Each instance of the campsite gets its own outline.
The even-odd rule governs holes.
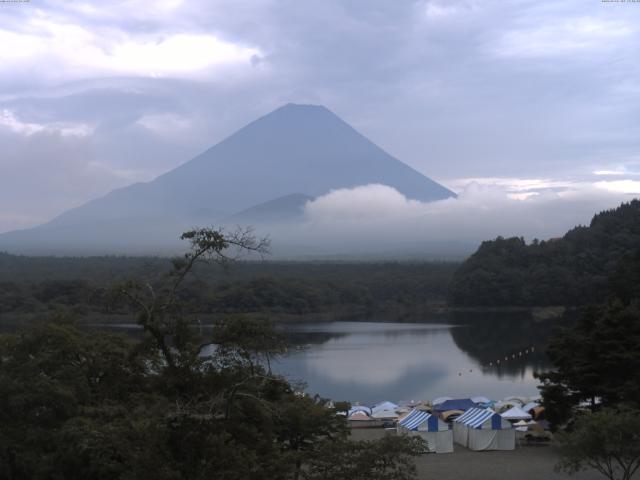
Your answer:
[[[483,396],[455,399],[448,397],[439,397],[431,401],[393,403],[389,401],[384,401],[370,407],[362,405],[354,405],[345,413],[351,429],[379,428],[384,430],[385,434],[414,436],[418,436],[425,440],[428,453],[454,453],[454,443],[473,451],[505,451],[514,450],[516,445],[547,444],[552,440],[549,422],[545,420],[544,407],[539,404],[540,397],[510,397],[503,400],[495,401]]]
[[[354,405],[350,411],[350,437],[355,440],[369,440],[380,439],[387,435],[419,435],[428,443],[429,450],[415,459],[418,477],[442,480],[457,480],[464,477],[485,480],[505,477],[523,480],[557,480],[571,478],[567,475],[554,471],[559,455],[547,422],[544,418],[544,408],[534,401],[523,402],[526,398],[511,398],[496,402],[483,397],[460,399],[441,397],[429,402],[419,402],[414,405],[400,405],[385,401],[370,407]],[[589,480],[600,478],[600,474],[594,471],[584,471],[579,478]],[[386,419],[386,427],[382,425],[381,418]],[[469,408],[461,414],[459,408]],[[367,426],[365,417],[371,422]]]

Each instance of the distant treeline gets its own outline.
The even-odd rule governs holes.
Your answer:
[[[188,311],[203,314],[255,312],[297,314],[319,313],[350,308],[365,313],[397,308],[445,303],[448,284],[458,264],[450,263],[336,263],[311,262],[238,262],[226,272],[217,267],[199,266],[179,294]],[[124,314],[129,311],[127,301],[119,296],[114,286],[129,279],[153,281],[171,268],[170,259],[146,257],[83,257],[72,258],[15,256],[0,253],[0,315],[47,312],[61,310],[83,315],[94,313],[103,314]]]
[[[588,227],[580,226],[571,230],[562,238],[545,241],[534,241],[527,245],[523,238],[504,238],[483,242],[477,251],[455,273],[450,286],[449,303],[458,306],[544,306],[555,305],[578,306],[602,301],[612,294],[632,296],[637,293],[640,277],[640,201],[634,200],[618,207],[595,215]]]

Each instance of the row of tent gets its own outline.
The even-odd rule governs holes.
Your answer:
[[[511,409],[515,409],[512,414],[519,410],[526,413],[523,419],[529,419],[533,416],[537,416],[543,409],[539,403],[541,396],[530,397],[532,398],[514,396],[508,397],[503,400],[494,401],[482,396],[477,396],[467,399],[454,399],[450,397],[440,397],[433,400],[431,404],[436,411],[443,411],[456,409],[465,411],[464,410],[475,407],[491,408],[495,411],[502,414]],[[527,418],[526,414],[531,414]]]
[[[457,418],[449,425],[436,415],[420,410],[413,410],[398,422],[397,427],[398,434],[417,435],[424,439],[430,452],[441,453],[453,453],[453,442],[475,451],[500,450],[515,450],[515,430],[509,421],[501,415],[491,409],[473,407]]]
[[[514,450],[516,440],[516,430],[522,430],[528,427],[513,428],[519,425],[528,425],[541,407],[538,403],[514,397],[495,402],[483,397],[476,397],[465,399],[456,399],[444,397],[424,405],[400,405],[386,401],[370,407],[354,405],[347,415],[350,420],[397,420],[396,429],[399,434],[418,435],[425,439],[429,452],[444,453],[453,452],[453,442],[468,448],[477,451],[492,450]]]
[[[537,402],[531,402],[525,405],[514,402],[483,402],[475,401],[485,397],[467,399],[445,399],[439,402],[434,401],[432,405],[419,406],[419,409],[439,414],[447,421],[456,417],[473,408],[490,408],[494,411],[501,414],[503,418],[514,421],[523,420],[527,421],[539,416],[543,408]],[[347,415],[350,420],[396,420],[403,414],[409,412],[412,408],[401,407],[394,403],[386,401],[371,407],[359,405],[352,406]]]
[[[348,413],[348,418],[353,419],[354,414],[362,413],[371,419],[390,419],[399,418],[398,410],[400,409],[399,405],[393,403],[388,401],[386,401],[371,407],[356,405],[352,406]]]

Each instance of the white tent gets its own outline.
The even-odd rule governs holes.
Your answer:
[[[351,408],[348,412],[348,416],[350,417],[353,413],[358,412],[362,412],[366,413],[367,416],[371,416],[372,412],[370,408],[365,406],[357,405],[355,405],[351,407]]]
[[[499,414],[490,409],[486,409],[475,408],[467,411],[462,415],[453,421],[453,431],[454,441],[459,444],[472,450],[478,451],[495,450],[513,450],[515,447],[515,431],[510,423]]]
[[[349,414],[348,419],[350,421],[366,421],[371,420],[370,416],[364,411],[360,410]]]
[[[483,396],[476,396],[470,398],[472,402],[476,403],[477,404],[488,404],[492,401],[488,398]]]
[[[393,420],[398,419],[399,415],[394,408],[393,410],[378,410],[373,412],[371,416],[372,418],[377,419],[384,419]]]
[[[506,411],[511,408],[515,407],[519,407],[519,409],[522,405],[522,404],[516,401],[509,401],[505,400],[503,401],[499,401],[495,403],[493,407],[496,411],[500,413]]]
[[[536,402],[530,402],[528,403],[522,407],[522,410],[528,413],[529,412],[533,409],[540,406],[540,404]]]
[[[533,417],[531,415],[522,409],[517,407],[514,407],[500,414],[505,420],[529,420]]]
[[[371,416],[374,418],[396,418],[399,416],[396,412],[398,405],[388,401],[387,401],[374,405],[371,409]]]
[[[538,423],[532,420],[520,420],[514,423],[513,422],[513,426],[518,427],[526,426],[527,427],[535,425]]]
[[[437,453],[453,453],[453,435],[451,430],[448,425],[436,416],[424,411],[417,410],[413,410],[398,423],[397,430],[398,434],[418,435],[426,441],[429,451]]]
[[[449,400],[453,400],[453,398],[452,397],[448,397],[444,396],[446,397],[439,397],[435,399],[432,401],[432,405],[435,406],[444,403],[444,402]]]

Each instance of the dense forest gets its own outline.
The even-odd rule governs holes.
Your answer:
[[[136,341],[121,335],[82,330],[63,319],[22,329],[16,334],[0,334],[0,479],[15,480],[133,480],[171,480],[216,478],[230,480],[365,480],[415,480],[416,469],[412,459],[426,448],[423,440],[413,437],[387,437],[381,440],[350,441],[345,419],[329,401],[301,394],[298,387],[272,372],[269,362],[285,352],[285,341],[269,322],[238,317],[215,323],[210,335],[204,337],[190,325],[178,292],[199,263],[224,264],[227,245],[235,240],[243,249],[257,251],[263,247],[251,237],[226,237],[216,231],[205,229],[186,233],[192,250],[155,281],[152,289],[143,281],[128,281],[120,290],[128,300],[143,335]],[[202,346],[212,342],[217,348],[210,354],[202,355]]]
[[[198,314],[243,313],[259,312],[273,314],[301,315],[319,313],[369,314],[401,311],[410,307],[414,311],[445,303],[448,283],[458,265],[453,263],[425,263],[421,262],[349,263],[246,261],[233,263],[226,270],[199,264],[180,292],[181,300],[189,312]],[[54,311],[61,311],[85,317],[124,314],[128,311],[126,301],[113,286],[130,279],[152,282],[164,271],[171,267],[171,259],[147,257],[25,257],[0,253],[0,318],[24,318]]]
[[[554,305],[577,306],[604,300],[611,294],[611,286],[617,277],[632,288],[627,279],[630,272],[625,272],[630,262],[640,254],[640,200],[633,200],[612,210],[604,211],[594,216],[589,226],[579,226],[566,233],[562,238],[526,243],[523,238],[504,238],[483,242],[477,251],[456,271],[450,286],[449,302],[456,306],[547,306]]]
[[[633,256],[628,256],[610,277],[605,290],[607,298],[603,301],[586,299],[589,305],[574,309],[572,321],[561,324],[553,322],[557,327],[549,338],[546,353],[555,368],[538,374],[541,384],[540,388],[547,411],[547,418],[555,427],[566,426],[571,429],[573,424],[586,409],[596,412],[602,409],[614,409],[617,414],[632,410],[637,422],[640,420],[640,322],[640,252]],[[603,434],[599,430],[598,437],[599,442]]]
[[[484,242],[464,264],[428,262],[302,262],[248,261],[236,262],[228,270],[199,265],[179,294],[189,313],[208,315],[232,313],[261,313],[289,315],[328,314],[339,316],[394,314],[398,319],[404,311],[421,312],[446,304],[456,307],[521,307],[557,305],[576,306],[604,300],[611,292],[611,287],[619,278],[620,288],[634,289],[634,283],[628,281],[632,260],[640,255],[640,201],[634,200],[615,209],[597,214],[588,226],[577,226],[561,238],[527,243],[521,238],[501,238]],[[0,253],[0,320],[26,319],[53,312],[71,313],[88,319],[127,314],[126,303],[113,287],[130,279],[151,282],[171,266],[172,259],[157,257],[28,257]]]
[[[366,442],[350,439],[343,416],[335,415],[349,404],[300,395],[298,386],[271,372],[271,361],[284,353],[287,342],[271,322],[240,315],[220,315],[207,334],[191,327],[192,313],[277,313],[304,314],[353,306],[371,312],[403,306],[413,308],[443,301],[457,265],[442,263],[289,263],[255,262],[234,263],[225,272],[225,238],[213,230],[190,232],[191,251],[183,258],[35,258],[0,255],[0,305],[3,312],[21,318],[47,318],[43,313],[57,312],[56,320],[0,336],[0,479],[66,479],[194,478],[332,480],[415,480],[414,458],[425,447],[414,437],[390,437]],[[547,418],[559,433],[563,469],[577,472],[605,431],[614,450],[634,444],[640,419],[640,314],[639,201],[596,216],[589,227],[578,227],[556,241],[526,244],[520,238],[486,242],[455,274],[452,293],[473,274],[491,267],[496,283],[476,276],[468,295],[497,295],[488,305],[597,304],[577,314],[579,318],[554,333],[546,352],[555,368],[539,375]],[[496,357],[534,346],[533,360],[543,368],[544,339],[559,322],[523,323],[515,328],[508,315],[495,317],[491,326],[474,322],[471,313],[462,308],[451,316],[456,323],[475,323],[473,330],[452,329],[454,343],[485,365]],[[142,330],[136,339],[78,328],[68,314],[87,319],[102,312],[131,316]],[[549,270],[534,290],[526,281],[545,269]],[[636,447],[621,463],[623,469],[640,457]],[[244,249],[259,249],[253,238],[243,238]],[[211,356],[201,355],[203,344],[217,345]],[[508,346],[509,352],[493,346],[496,339]],[[565,272],[564,283],[554,281],[559,272]],[[507,367],[499,367],[497,373],[511,373]]]

